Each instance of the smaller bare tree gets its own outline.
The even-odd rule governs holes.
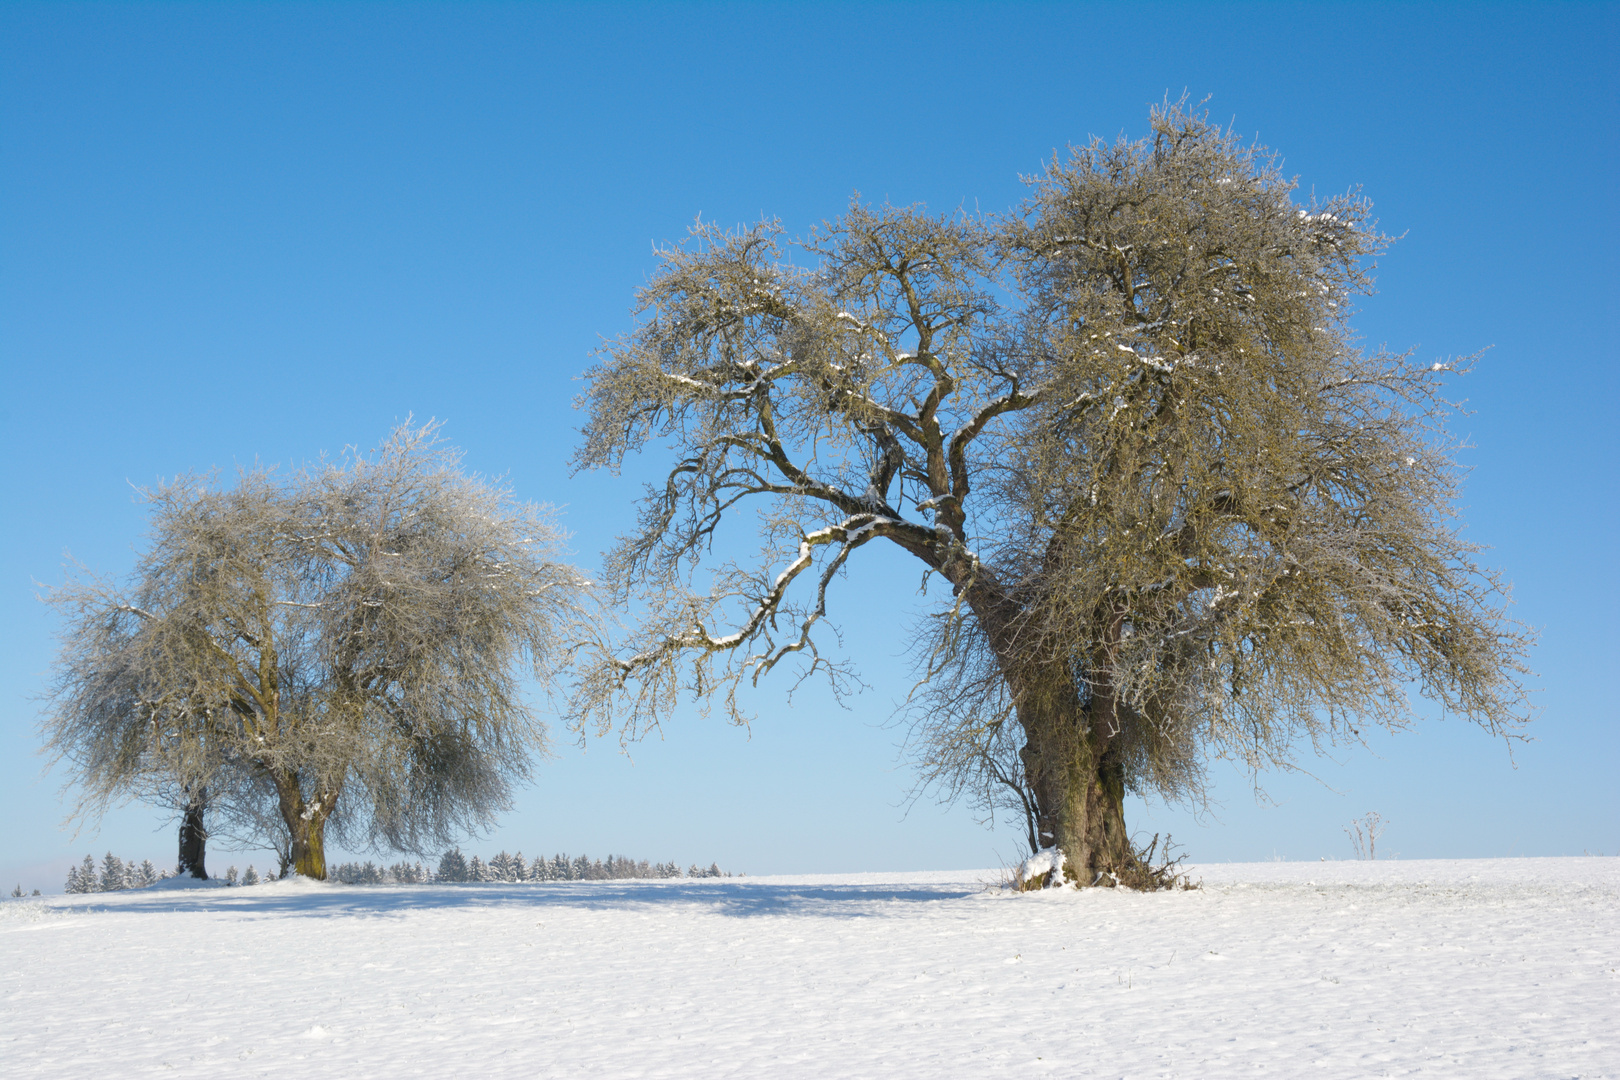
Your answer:
[[[1369,812],[1361,818],[1355,820],[1344,830],[1350,838],[1358,860],[1376,860],[1376,843],[1387,827],[1387,822],[1376,812]]]
[[[246,470],[231,487],[190,475],[143,493],[152,509],[152,536],[127,589],[83,575],[47,596],[62,615],[61,650],[43,729],[48,752],[72,765],[82,814],[98,814],[116,799],[148,797],[219,816],[232,836],[261,832],[298,874],[324,879],[327,832],[349,842],[419,852],[489,823],[545,744],[545,727],[522,694],[525,672],[547,683],[578,639],[586,581],[558,558],[563,536],[544,511],[461,469],[458,453],[442,444],[432,425],[398,428],[379,450],[279,477],[266,467]]]

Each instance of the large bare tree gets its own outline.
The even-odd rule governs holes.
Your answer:
[[[275,822],[273,842],[301,875],[324,879],[327,829],[352,842],[418,851],[488,822],[545,743],[544,726],[523,694],[526,673],[547,681],[578,634],[585,581],[558,557],[562,537],[545,512],[460,469],[458,456],[427,427],[400,427],[379,450],[280,477],[265,467],[244,471],[229,486],[191,475],[148,491],[152,536],[127,589],[82,576],[49,596],[62,615],[62,650],[43,730],[49,751],[71,764],[83,811],[100,812],[112,799],[153,794],[172,804],[206,799],[237,825]]]
[[[1408,685],[1499,735],[1528,718],[1520,676],[1527,637],[1504,616],[1505,592],[1451,523],[1458,474],[1441,383],[1467,364],[1429,364],[1359,348],[1347,322],[1383,240],[1359,197],[1301,203],[1270,155],[1173,104],[1154,111],[1149,139],[1083,145],[1036,177],[1020,211],[993,221],[859,205],[792,251],[772,224],[731,233],[701,224],[692,243],[662,252],[660,269],[640,295],[642,318],[589,372],[580,467],[614,467],[650,443],[671,449],[673,466],[642,502],[639,525],[611,553],[604,576],[620,602],[637,601],[647,614],[586,675],[575,718],[639,734],[689,689],[700,697],[718,690],[740,722],[736,691],[792,656],[840,681],[843,660],[818,650],[815,636],[840,570],[868,543],[895,544],[945,586],[914,640],[921,676],[911,707],[924,778],[955,794],[1026,811],[1032,849],[1060,848],[1072,881],[1143,880],[1121,808],[1127,790],[1195,797],[1210,755],[1235,755],[1257,767],[1288,761],[1295,746],[1357,739],[1364,723],[1406,723]],[[752,504],[764,548],[757,561],[710,558],[719,528]]]

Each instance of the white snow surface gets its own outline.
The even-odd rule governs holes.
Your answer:
[[[518,885],[344,886],[298,881],[237,888],[188,888],[11,900],[0,903],[0,1059],[8,1076],[613,1077],[1471,1077],[1620,1077],[1620,858],[1232,864],[1192,867],[1203,890],[1145,895],[1104,889],[1016,894],[996,888],[1001,871],[876,874]]]

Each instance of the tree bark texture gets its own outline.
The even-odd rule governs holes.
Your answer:
[[[1117,704],[1111,685],[1096,686],[1083,696],[1063,649],[1050,642],[1031,643],[1021,635],[1018,605],[982,582],[967,584],[969,604],[985,629],[1012,697],[1026,741],[1020,752],[1026,783],[1035,805],[1035,831],[1038,848],[1059,848],[1064,854],[1063,879],[1086,887],[1136,868],[1138,862],[1123,816],[1124,766],[1111,736],[1118,728],[1113,714]],[[1117,640],[1121,619],[1110,615],[1103,630],[1105,652]],[[1050,873],[1030,882],[1029,888],[1055,884]]]
[[[311,802],[305,800],[296,774],[285,772],[276,775],[275,779],[281,813],[291,838],[292,869],[296,874],[318,880],[325,880],[327,876],[324,843],[324,825],[335,808],[337,793],[323,792]]]
[[[207,832],[205,821],[207,802],[207,788],[203,787],[193,792],[182,812],[179,834],[177,874],[190,877],[207,880],[205,864]]]
[[[1027,780],[1037,808],[1036,832],[1041,847],[1059,847],[1065,855],[1065,878],[1083,885],[1096,884],[1103,875],[1118,874],[1135,865],[1135,858],[1123,817],[1124,771],[1106,733],[1080,699],[1071,677],[1060,665],[1043,665],[1012,680],[1019,718],[1027,739],[1021,753]]]

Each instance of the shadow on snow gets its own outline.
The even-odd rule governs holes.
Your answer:
[[[461,909],[468,910],[525,907],[537,910],[564,908],[603,910],[676,905],[733,917],[776,916],[854,917],[882,916],[890,904],[912,905],[960,899],[983,891],[984,886],[962,883],[931,885],[794,885],[712,880],[703,882],[619,881],[526,884],[480,883],[421,885],[348,885],[266,886],[125,893],[105,905],[92,901],[71,907],[122,912],[208,911],[253,916],[331,917],[349,915],[385,916],[413,911]]]

